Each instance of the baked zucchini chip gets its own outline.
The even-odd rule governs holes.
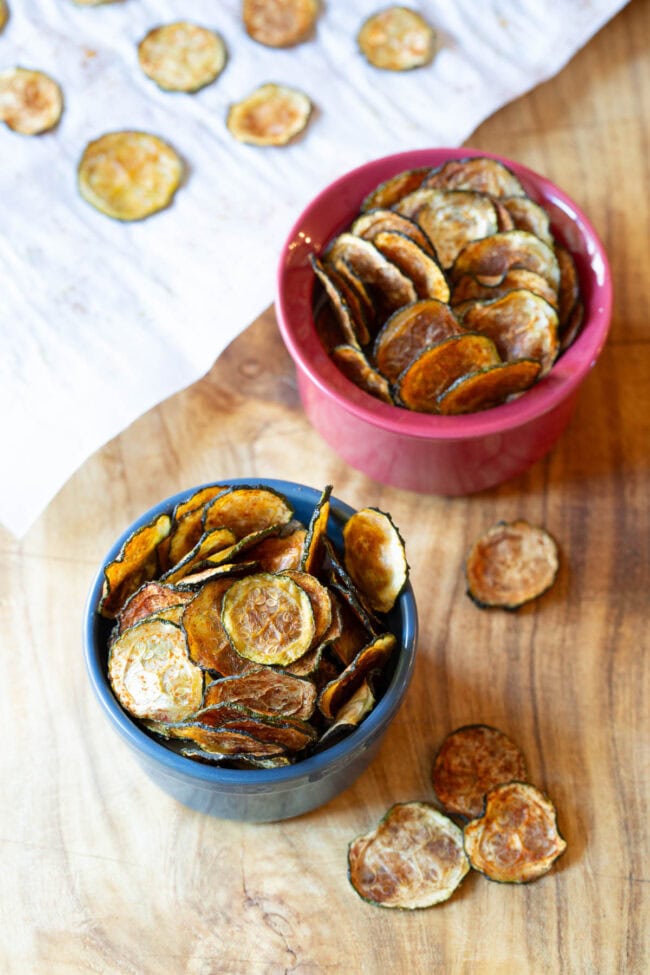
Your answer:
[[[143,219],[169,206],[180,184],[184,170],[183,163],[174,149],[156,135],[137,131],[118,131],[105,134],[87,145],[78,167],[78,182],[80,193],[87,202],[106,215],[122,221],[134,221]]]
[[[555,861],[566,850],[566,842],[558,831],[556,810],[551,800],[533,785],[521,781],[498,785],[487,793],[483,816],[466,824],[464,831],[464,844],[471,866],[492,880],[504,883],[528,883],[548,873]]]
[[[555,245],[555,253],[558,261],[560,272],[560,281],[558,295],[558,313],[560,329],[564,332],[571,318],[572,313],[580,297],[580,292],[577,271],[573,258],[569,251],[561,245]]]
[[[559,285],[560,274],[558,262],[554,252],[550,247],[534,235],[526,231],[514,230],[509,232],[493,234],[489,237],[468,243],[458,255],[451,270],[451,276],[453,283],[463,275],[470,274],[478,278],[481,282],[489,285],[499,283],[508,270],[514,267],[524,268],[542,276],[557,293]]]
[[[330,641],[331,650],[344,667],[348,666],[363,647],[367,645],[373,634],[373,630],[366,625],[342,595],[340,590],[331,590],[332,597],[337,608],[341,623],[340,633]]]
[[[481,816],[484,810],[486,793],[495,786],[514,781],[527,781],[527,770],[523,754],[517,745],[506,735],[496,728],[481,723],[462,727],[452,732],[445,738],[436,755],[433,763],[432,780],[436,796],[447,813],[475,819]]]
[[[466,309],[462,316],[462,323],[465,328],[487,336],[493,340],[502,359],[508,362],[523,359],[533,359],[541,364],[540,378],[549,372],[559,352],[558,327],[558,317],[554,308],[543,298],[527,290],[514,290],[493,301],[478,301]]]
[[[228,528],[238,540],[258,532],[290,522],[293,516],[293,509],[284,496],[270,488],[246,486],[242,485],[225,489],[206,506],[204,518],[204,530],[208,532],[215,528]]]
[[[350,232],[374,243],[377,234],[386,231],[402,233],[419,245],[425,253],[437,260],[437,256],[432,243],[424,231],[415,221],[393,209],[379,208],[374,208],[360,215],[351,226]]]
[[[360,208],[362,212],[377,208],[390,208],[401,198],[419,188],[430,171],[430,167],[422,167],[399,173],[383,182],[364,198]]]
[[[386,908],[414,909],[430,907],[449,899],[469,871],[470,866],[463,847],[463,833],[450,819],[430,805],[422,802],[409,802],[392,805],[375,830],[356,838],[349,846],[348,855],[349,880],[356,892],[369,903]]]
[[[248,35],[257,42],[269,47],[278,48],[294,46],[305,40],[311,35],[319,14],[319,0],[243,0],[242,11],[243,24]]]
[[[430,171],[423,185],[442,189],[474,190],[499,199],[504,197],[525,196],[524,188],[519,180],[502,162],[486,157],[474,157],[457,160],[452,160]]]
[[[511,397],[519,394],[530,388],[540,376],[541,365],[538,361],[525,359],[498,364],[459,378],[438,397],[437,402],[438,412],[444,415],[455,415],[476,412],[500,405]]]
[[[305,539],[300,568],[304,572],[317,575],[321,568],[323,560],[330,510],[330,501],[332,485],[326,485],[321,494],[312,514]]]
[[[351,697],[363,682],[376,670],[382,669],[396,645],[396,639],[393,633],[385,633],[378,636],[360,650],[350,664],[339,674],[323,687],[318,697],[318,707],[322,714],[327,718],[333,719],[340,709]]]
[[[167,608],[185,604],[193,598],[193,594],[176,589],[172,586],[152,580],[143,584],[124,604],[117,616],[117,620],[119,631],[123,631],[146,617],[154,615]]]
[[[316,704],[316,687],[311,681],[280,671],[265,667],[258,667],[240,676],[234,676],[218,679],[209,684],[205,690],[204,707],[238,704],[251,709],[261,714],[291,717],[307,720],[313,715]]]
[[[246,575],[258,569],[258,565],[255,561],[247,562],[227,562],[215,565],[211,563],[211,556],[193,571],[179,579],[176,585],[180,590],[197,590],[206,583],[221,578]]]
[[[331,352],[331,358],[334,363],[347,378],[366,393],[389,404],[393,404],[393,399],[387,379],[371,366],[363,352],[358,348],[348,345],[338,345]]]
[[[466,332],[460,335],[455,335],[425,350],[406,368],[397,381],[396,392],[399,402],[408,408],[422,412],[436,413],[439,409],[438,398],[455,380],[472,372],[477,372],[501,362],[494,342],[486,336],[475,333]]]
[[[298,569],[301,562],[306,534],[306,530],[303,526],[295,528],[286,534],[281,533],[275,536],[268,536],[248,549],[248,556],[258,564],[261,571],[265,572],[276,573],[289,569]]]
[[[336,237],[326,255],[327,261],[333,263],[339,258],[345,259],[353,270],[364,283],[377,288],[386,307],[392,311],[408,303],[415,301],[417,297],[413,282],[391,261],[386,258],[372,243],[346,231]]]
[[[448,301],[450,296],[449,285],[437,261],[409,236],[399,231],[384,231],[378,233],[373,240],[374,246],[393,263],[412,281],[419,299],[433,298],[442,301]]]
[[[332,622],[332,604],[328,589],[320,583],[314,575],[300,570],[288,570],[280,574],[291,579],[305,591],[310,601],[314,618],[315,633],[312,642],[313,646],[321,643],[330,629]]]
[[[329,746],[345,737],[358,726],[366,716],[374,708],[376,701],[373,691],[368,681],[364,680],[360,686],[344,704],[338,710],[331,725],[326,729],[319,739],[318,750]]]
[[[354,297],[354,303],[352,307],[356,309],[358,304],[361,314],[361,318],[365,325],[364,333],[374,327],[375,319],[375,310],[373,301],[364,283],[345,259],[340,257],[327,265],[329,269],[333,269],[336,273],[338,282],[348,287],[343,291],[346,295],[351,292]]]
[[[454,314],[446,303],[433,299],[416,302],[398,310],[386,321],[376,338],[374,346],[374,358],[378,370],[392,382],[396,381],[409,364],[427,348],[463,332]]]
[[[316,737],[316,731],[305,721],[292,717],[273,714],[264,714],[240,704],[227,704],[202,708],[195,715],[193,721],[220,730],[229,730],[250,734],[259,741],[277,744],[285,751],[300,751],[312,743]]]
[[[57,124],[63,111],[63,96],[59,84],[44,72],[16,67],[0,72],[0,118],[11,130],[24,135],[37,135],[53,129]]]
[[[168,91],[195,92],[216,80],[226,64],[226,48],[222,37],[213,31],[189,22],[180,21],[155,28],[149,31],[138,46],[138,59],[143,72],[162,89]]]
[[[104,584],[98,610],[101,615],[110,618],[115,618],[126,601],[144,582],[154,579],[160,569],[157,550],[158,545],[169,533],[172,521],[168,515],[164,514],[133,532],[124,543],[116,559],[104,567]]]
[[[550,227],[550,218],[545,209],[527,196],[514,196],[516,197],[505,198],[500,201],[500,205],[504,207],[511,216],[514,228],[531,232],[553,248],[554,240]]]
[[[375,67],[386,70],[397,71],[410,70],[430,63],[434,55],[436,35],[433,29],[421,15],[414,10],[400,6],[393,6],[369,16],[363,24],[357,36],[357,43],[366,60]]]
[[[559,559],[557,546],[551,535],[543,529],[530,525],[525,519],[512,522],[500,521],[476,541],[469,552],[466,562],[467,594],[481,608],[499,607],[513,610],[540,596],[550,588],[554,582],[559,568]]]
[[[276,741],[260,741],[249,732],[225,728],[216,728],[199,721],[189,721],[168,725],[170,737],[192,741],[205,752],[216,754],[226,757],[250,756],[255,757],[272,756],[282,754],[285,750],[283,746]]]
[[[416,221],[423,229],[433,244],[442,267],[446,269],[451,267],[460,251],[471,241],[487,237],[496,233],[498,228],[498,220],[493,201],[487,195],[467,190],[452,190],[421,188],[400,200],[395,207],[398,212]]]
[[[525,289],[543,298],[556,309],[558,305],[558,295],[549,283],[542,277],[534,272],[515,267],[508,270],[498,283],[490,285],[483,284],[471,274],[462,275],[454,285],[451,297],[451,307],[462,305],[466,302],[477,300],[490,300],[499,298],[511,291]]]
[[[211,555],[217,552],[232,550],[235,540],[235,533],[228,528],[222,527],[215,527],[204,531],[194,546],[184,557],[161,576],[161,581],[170,584],[176,584],[189,575],[190,571],[198,567]]]
[[[312,112],[312,103],[308,96],[299,90],[286,86],[269,83],[259,87],[241,101],[231,106],[227,116],[227,128],[238,141],[254,146],[284,146],[300,134],[306,127]]]
[[[373,611],[389,613],[408,580],[409,569],[403,540],[389,515],[374,508],[365,508],[358,511],[349,518],[343,529],[345,552],[344,562],[347,572],[366,598]]]
[[[234,582],[232,578],[218,578],[204,584],[193,596],[184,611],[182,623],[187,639],[188,653],[191,660],[202,669],[223,673],[223,654],[229,659],[230,642],[221,622],[221,612],[224,595]],[[230,665],[225,668],[230,670]]]
[[[346,344],[352,347],[360,348],[360,340],[359,333],[361,329],[360,317],[354,312],[349,303],[349,295],[344,294],[341,285],[340,276],[335,275],[329,266],[325,267],[314,255],[310,255],[310,262],[315,274],[323,288],[325,294],[335,315],[340,331],[344,337]]]

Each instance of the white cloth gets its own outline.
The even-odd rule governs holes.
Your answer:
[[[614,0],[421,0],[416,6],[439,32],[440,50],[430,66],[400,74],[371,68],[357,50],[356,34],[365,16],[386,5],[373,0],[327,0],[312,40],[288,50],[267,49],[248,38],[241,24],[240,0],[124,0],[95,7],[75,5],[71,0],[9,0],[12,15],[0,38],[0,70],[17,65],[44,70],[60,82],[66,105],[59,127],[39,137],[24,137],[0,124],[0,449],[4,473],[0,481],[0,521],[20,537],[82,461],[146,410],[206,373],[222,349],[273,301],[277,254],[292,224],[308,200],[337,175],[372,158],[411,148],[460,145],[487,115],[557,71],[625,2]],[[76,166],[86,143],[104,132],[125,128],[151,131],[170,141],[187,163],[188,175],[171,208],[140,223],[121,224],[93,210],[76,191]],[[230,54],[219,80],[194,95],[163,92],[142,73],[137,62],[137,43],[152,26],[185,18],[221,32]],[[224,125],[228,106],[268,80],[300,87],[318,107],[302,139],[290,147],[261,149],[236,143]]]

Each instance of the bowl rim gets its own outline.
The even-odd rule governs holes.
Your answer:
[[[265,486],[285,494],[293,505],[296,494],[316,504],[322,491],[296,482],[272,478],[240,477],[206,482],[176,493],[153,506],[136,518],[121,534],[107,552],[92,580],[85,603],[83,619],[83,648],[87,674],[96,697],[113,727],[141,758],[164,768],[169,773],[207,785],[237,786],[242,794],[284,785],[288,789],[304,780],[319,780],[340,766],[348,756],[366,748],[386,730],[400,706],[412,678],[417,647],[418,627],[417,607],[410,580],[400,596],[402,631],[402,652],[398,657],[390,684],[374,708],[356,729],[341,741],[293,765],[274,769],[231,769],[200,763],[174,752],[148,735],[123,709],[113,694],[100,658],[101,651],[96,642],[97,608],[104,579],[104,566],[115,557],[131,533],[161,513],[171,512],[176,504],[200,489],[216,483],[226,486]],[[330,515],[343,523],[356,509],[335,497],[330,497]]]
[[[611,270],[605,249],[594,227],[578,205],[553,182],[526,166],[501,154],[464,146],[412,150],[384,156],[365,163],[341,175],[322,189],[303,210],[293,225],[282,247],[276,278],[276,308],[279,330],[293,360],[323,394],[359,419],[388,432],[420,439],[452,441],[500,433],[526,424],[552,410],[572,393],[595,363],[606,341],[611,322],[612,298]],[[426,166],[433,168],[453,159],[463,159],[471,157],[487,157],[501,162],[515,173],[527,188],[564,213],[579,230],[594,272],[594,306],[574,342],[557,360],[548,375],[516,400],[480,412],[455,416],[440,416],[412,411],[381,402],[357,387],[338,370],[320,344],[311,315],[311,350],[317,342],[323,356],[310,356],[292,324],[288,297],[296,270],[306,271],[306,264],[297,264],[295,253],[304,237],[303,227],[333,198],[357,180],[366,183],[366,192],[400,171]],[[380,171],[383,177],[373,180],[372,174]]]

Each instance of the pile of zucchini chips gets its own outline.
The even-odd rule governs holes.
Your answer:
[[[387,617],[407,582],[408,569],[403,542],[389,515],[370,507],[354,513],[343,527],[343,552],[337,551],[328,534],[331,486],[324,489],[307,526],[297,521],[287,497],[266,486],[213,486],[201,489],[133,533],[104,570],[104,583],[98,613],[115,622],[108,641],[108,676],[114,694],[125,711],[155,737],[188,758],[240,768],[273,768],[288,765],[336,742],[358,726],[382,694],[392,673],[392,655],[400,649]]]
[[[527,195],[518,177],[499,161],[490,158],[474,157],[450,161],[437,168],[420,168],[399,173],[376,188],[362,202],[360,212],[349,228],[335,237],[321,256],[310,255],[319,286],[314,291],[314,318],[320,339],[337,367],[362,390],[384,402],[420,412],[449,415],[474,412],[498,405],[523,392],[544,376],[579,332],[584,314],[575,262],[568,250],[554,239],[547,211]]]

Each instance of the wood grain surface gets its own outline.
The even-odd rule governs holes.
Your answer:
[[[151,411],[84,464],[21,543],[0,533],[0,601],[3,623],[0,725],[2,732],[0,971],[6,975],[237,975],[375,973],[642,975],[650,970],[648,809],[650,352],[649,230],[650,3],[633,0],[560,74],[483,123],[469,144],[513,157],[556,181],[583,207],[602,236],[612,262],[615,306],[611,338],[582,391],[573,422],[552,454],[509,484],[466,498],[426,497],[380,486],[344,465],[310,428],[300,411],[293,370],[269,310],[230,347],[203,380]],[[354,506],[370,504],[391,512],[406,539],[421,621],[418,661],[409,694],[374,763],[351,788],[324,808],[284,824],[246,825],[209,818],[182,807],[147,780],[110,728],[91,694],[82,661],[80,631],[85,596],[97,566],[113,540],[135,516],[165,496],[204,481],[245,474],[335,485],[335,494]],[[515,738],[526,754],[532,779],[554,798],[569,850],[548,876],[526,887],[499,885],[472,873],[451,901],[431,910],[402,913],[372,908],[357,897],[346,882],[346,845],[397,800],[431,799],[430,764],[441,738],[459,724],[480,721],[495,724]],[[559,541],[563,561],[556,586],[540,601],[514,614],[476,609],[464,593],[463,561],[471,541],[495,520],[522,517],[547,527]]]

